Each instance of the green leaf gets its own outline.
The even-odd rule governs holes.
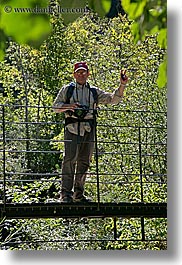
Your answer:
[[[15,40],[20,43],[34,43],[39,45],[41,40],[45,39],[50,32],[51,29],[48,16],[45,14],[35,13],[35,5],[37,1],[37,6],[41,7],[42,6],[46,7],[48,5],[48,1],[46,0],[41,1],[41,5],[38,1],[30,0],[31,1],[22,0],[18,1],[14,0],[10,0],[9,2],[1,6],[1,28],[7,36],[11,37]],[[16,12],[14,8],[25,8],[20,12]],[[26,12],[26,8],[29,8],[29,11]],[[9,6],[9,12],[6,11]]]
[[[111,5],[111,1],[109,0],[102,0],[101,3],[102,1],[102,5],[105,12],[108,13],[110,9]]]
[[[166,48],[167,46],[167,29],[165,28],[166,29],[161,29],[159,32],[159,34],[157,38],[159,46],[162,48]]]
[[[166,85],[167,81],[167,60],[166,60],[160,64],[159,69],[159,73],[157,81],[157,83],[159,87],[160,88],[164,87]]]
[[[147,0],[140,1],[133,3],[132,3],[128,0],[123,0],[122,3],[122,5],[124,9],[128,14],[130,19],[135,19],[142,15],[147,2]]]
[[[138,43],[137,42],[140,38],[140,36],[139,31],[140,33],[139,28],[139,24],[135,22],[134,22],[131,27],[132,33],[134,37],[134,43]]]

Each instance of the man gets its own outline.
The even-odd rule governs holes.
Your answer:
[[[65,132],[64,136],[65,142],[65,148],[62,166],[62,179],[61,196],[62,202],[68,203],[73,201],[76,202],[86,202],[90,201],[84,196],[84,188],[86,175],[90,162],[94,147],[94,110],[98,104],[118,104],[122,99],[125,86],[129,78],[125,75],[125,71],[121,71],[120,83],[119,88],[112,93],[105,92],[95,87],[91,87],[87,81],[89,74],[89,69],[86,62],[79,62],[74,64],[74,71],[73,75],[76,82],[73,84],[64,86],[59,92],[53,104],[53,108],[56,113],[65,112]]]

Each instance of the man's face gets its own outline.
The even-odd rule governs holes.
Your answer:
[[[89,75],[89,72],[85,70],[81,69],[75,72],[74,73],[74,77],[76,80],[76,82],[82,85],[85,84],[87,79]]]

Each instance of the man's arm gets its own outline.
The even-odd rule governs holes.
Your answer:
[[[118,88],[113,93],[109,93],[101,90],[99,89],[97,89],[98,97],[98,104],[118,104],[121,100],[123,96],[124,90],[128,81],[128,77],[126,75],[126,71],[122,70],[121,70],[120,77],[120,84]]]
[[[53,110],[57,113],[59,113],[64,112],[68,110],[73,111],[81,105],[77,103],[72,103],[68,104],[64,103],[61,105],[57,106],[53,106]]]

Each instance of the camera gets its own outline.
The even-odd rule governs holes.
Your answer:
[[[75,116],[80,119],[83,119],[89,111],[89,107],[85,105],[80,105],[78,109],[77,107],[74,111],[74,116]]]

